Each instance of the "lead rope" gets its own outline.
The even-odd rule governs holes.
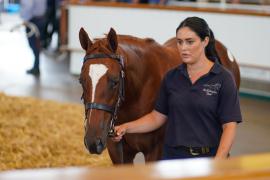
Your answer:
[[[111,119],[110,126],[110,128],[108,134],[109,137],[113,137],[116,136],[116,133],[114,129],[115,122],[117,119],[117,112],[121,102],[121,98],[118,98],[117,102],[113,115]]]
[[[28,38],[34,35],[35,37],[39,38],[40,36],[40,32],[38,28],[34,23],[30,22],[26,22],[16,25],[10,29],[10,32],[13,32],[18,29],[22,27],[23,26],[28,27],[30,31],[27,33],[27,36]]]
[[[121,101],[121,98],[118,98],[116,107],[114,111],[114,113],[111,120],[110,128],[108,134],[109,137],[113,137],[117,136],[115,131],[114,129],[114,125],[115,121],[117,118],[117,110],[120,105]],[[118,143],[117,141],[116,148],[116,149],[120,157],[120,163],[122,164],[124,163],[123,150],[123,143],[121,139]]]
[[[115,121],[116,121],[118,117],[117,116],[118,109],[120,106],[122,100],[124,100],[124,82],[124,77],[125,75],[123,70],[121,70],[120,74],[121,76],[119,94],[116,106],[114,112],[114,113],[111,120],[110,127],[108,134],[109,137],[113,137],[117,136],[116,132],[115,131]],[[120,157],[120,163],[123,164],[124,164],[123,149],[123,140],[121,139],[120,141],[116,143],[116,149]]]

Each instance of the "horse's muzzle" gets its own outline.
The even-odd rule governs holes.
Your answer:
[[[106,148],[105,143],[102,142],[101,138],[98,138],[93,141],[88,141],[90,140],[86,137],[85,136],[84,141],[85,146],[91,154],[101,154],[105,148],[105,146]]]

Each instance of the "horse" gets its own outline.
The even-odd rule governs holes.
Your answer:
[[[165,129],[165,125],[152,132],[140,134],[126,134],[119,143],[113,141],[109,136],[113,136],[113,129],[114,125],[118,125],[139,118],[153,110],[155,100],[157,97],[161,82],[165,74],[171,69],[182,63],[180,56],[176,47],[176,38],[171,39],[162,46],[149,37],[144,39],[126,35],[118,35],[112,27],[105,38],[96,39],[92,41],[85,30],[81,28],[79,34],[80,43],[85,52],[84,62],[81,69],[80,80],[83,91],[82,97],[85,107],[85,121],[84,125],[85,129],[84,143],[89,152],[93,154],[101,154],[106,147],[113,164],[132,163],[135,156],[138,152],[143,152],[146,162],[160,160],[162,153],[163,140]],[[226,48],[218,41],[216,47],[222,64],[233,73],[237,85],[239,88],[240,79],[239,68],[235,60],[229,58]]]

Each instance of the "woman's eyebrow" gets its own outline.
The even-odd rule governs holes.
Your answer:
[[[177,38],[177,40],[182,40],[180,41],[185,40],[193,40],[193,38],[187,38],[185,39]]]

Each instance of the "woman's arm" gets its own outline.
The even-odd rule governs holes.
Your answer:
[[[162,126],[165,122],[167,118],[167,116],[154,110],[153,111],[146,115],[134,121],[129,122],[115,127],[115,129],[117,136],[112,139],[115,141],[120,141],[125,133],[143,133],[150,132],[157,129]]]
[[[237,124],[236,122],[228,122],[230,123],[223,124],[223,131],[220,142],[215,158],[216,159],[223,159],[227,157],[231,148],[233,142],[235,137],[236,132],[236,128]]]

